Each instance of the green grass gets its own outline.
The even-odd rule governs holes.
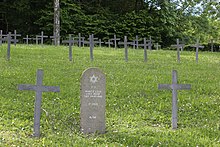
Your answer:
[[[148,63],[143,63],[143,50],[129,50],[129,58],[127,64],[124,60],[124,49],[95,48],[94,55],[94,62],[90,61],[88,48],[73,48],[73,62],[68,62],[68,47],[40,46],[31,45],[29,46],[22,45],[12,46],[11,53],[11,60],[6,62],[6,45],[2,45],[0,51],[0,146],[104,146],[179,146],[220,146],[220,53],[202,52],[199,53],[199,64],[195,63],[195,52],[181,52],[181,63],[176,62],[176,51],[148,51]],[[80,133],[79,121],[80,101],[80,79],[83,71],[90,67],[99,67],[106,75],[107,80],[106,107],[106,134],[98,134],[87,136]],[[42,103],[41,128],[41,139],[36,139],[32,138],[33,128],[33,117],[35,93],[28,91],[17,91],[18,84],[36,84],[36,70],[40,68],[44,69],[44,85],[53,86],[60,86],[62,92],[58,93],[44,93]],[[167,84],[171,83],[171,76],[173,68],[178,71],[178,82],[182,84],[186,83],[192,85],[192,90],[188,91],[178,91],[178,105],[179,109],[178,114],[178,130],[171,130],[171,91],[165,90],[158,90],[158,84]]]

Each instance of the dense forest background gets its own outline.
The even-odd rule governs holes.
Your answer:
[[[200,38],[201,42],[208,42],[212,39],[219,43],[220,35],[220,4],[217,0],[213,1],[201,0],[60,0],[61,14],[61,36],[66,38],[67,34],[76,34],[80,33],[87,37],[88,35],[93,33],[97,37],[106,40],[113,37],[114,34],[121,38],[126,34],[131,41],[137,34],[140,38],[152,36],[155,41],[167,46],[175,42],[176,38],[181,38],[182,41],[188,43],[195,42],[196,38]],[[53,35],[53,0],[0,0],[0,29],[5,33],[15,30],[22,35],[40,34],[41,31],[44,31],[46,35]]]

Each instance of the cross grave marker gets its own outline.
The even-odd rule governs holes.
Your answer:
[[[110,48],[113,43],[113,42],[110,41],[112,40],[107,40],[109,41],[104,43],[109,45],[107,46]]]
[[[154,45],[152,43],[154,42],[151,37],[151,35],[149,39],[150,40],[146,40],[148,43],[148,48],[151,52],[152,49],[152,45]]]
[[[191,47],[195,47],[196,49],[196,63],[198,63],[198,52],[199,48],[204,48],[204,46],[201,46],[199,43],[199,39],[197,39],[197,43],[196,44],[191,46]]]
[[[127,63],[128,59],[128,45],[132,43],[128,42],[127,41],[127,36],[124,36],[124,42],[118,42],[119,45],[124,45],[125,51],[125,60]]]
[[[62,43],[68,43],[69,45],[69,61],[72,61],[72,47],[75,42],[73,37],[72,39],[72,35],[70,33],[69,35],[69,40],[63,40]]]
[[[42,92],[60,92],[60,88],[57,86],[44,86],[43,83],[43,71],[42,69],[38,69],[37,72],[37,80],[36,85],[24,84],[18,85],[18,90],[29,90],[34,91],[36,92],[34,114],[34,132],[33,136],[36,137],[40,137],[40,124],[41,108],[42,96]]]
[[[109,39],[115,42],[114,43],[115,49],[117,48],[117,41],[121,39],[119,38],[117,38],[115,34],[113,39]]]
[[[172,84],[159,84],[158,87],[159,90],[163,90],[165,89],[172,90],[172,129],[177,129],[177,123],[178,119],[177,114],[178,110],[177,101],[178,101],[177,94],[177,90],[189,90],[191,89],[191,85],[189,84],[178,84],[178,81],[177,72],[178,71],[174,70],[172,72]]]
[[[14,45],[16,46],[17,41],[18,43],[17,37],[21,36],[21,34],[17,34],[17,32],[18,31],[14,30],[14,34],[12,34],[10,35],[14,37],[13,42],[14,40]]]
[[[184,45],[179,43],[179,39],[176,40],[177,44],[175,45],[171,45],[171,47],[173,47],[177,48],[177,61],[180,62],[180,49],[183,48]]]
[[[26,35],[26,38],[23,38],[28,46],[29,42],[29,40],[33,39],[28,37],[30,36]]]
[[[147,41],[145,37],[144,39],[144,44],[139,44],[139,46],[143,46],[144,48],[144,62],[147,62],[147,47],[149,46],[149,42],[147,45]]]
[[[104,73],[97,68],[90,68],[86,70],[83,73],[81,80],[81,85],[80,106],[80,122],[81,132],[85,134],[96,133],[105,133],[105,117],[106,97],[106,78]]]
[[[48,38],[48,36],[44,36],[43,30],[42,32],[41,30],[41,35],[38,35],[35,37],[40,38],[41,42],[41,45],[43,45],[44,38]]]

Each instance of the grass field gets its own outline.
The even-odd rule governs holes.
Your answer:
[[[199,53],[199,64],[195,63],[195,52],[181,52],[181,63],[176,62],[176,51],[148,51],[148,63],[143,62],[143,50],[136,50],[130,49],[127,64],[124,60],[124,49],[95,48],[94,53],[94,61],[90,62],[89,52],[89,48],[73,48],[73,62],[68,62],[68,47],[41,46],[29,45],[31,46],[22,45],[12,46],[11,51],[11,60],[6,62],[6,51],[7,45],[2,45],[0,50],[0,146],[104,146],[130,146],[128,147],[138,146],[220,146],[220,53],[202,52]],[[80,120],[79,116],[80,106],[80,79],[83,71],[90,67],[99,67],[106,75],[107,82],[106,105],[106,134],[98,134],[86,136],[80,133]],[[33,130],[33,121],[35,92],[17,90],[18,84],[36,84],[36,70],[40,68],[44,70],[44,85],[53,86],[60,86],[61,93],[44,93],[42,101],[41,130],[41,139],[36,139],[31,137]],[[171,130],[171,102],[172,95],[171,91],[165,90],[158,90],[158,84],[164,83],[167,84],[171,83],[171,76],[173,68],[178,71],[178,82],[182,84],[191,84],[193,89],[178,91],[178,105],[179,109],[178,114],[178,130]]]

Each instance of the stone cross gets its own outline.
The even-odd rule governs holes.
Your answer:
[[[177,61],[180,62],[180,47],[181,49],[184,45],[179,43],[179,39],[177,39],[177,44],[175,45],[171,45],[171,47],[173,47],[177,48]]]
[[[120,38],[117,38],[115,34],[113,39],[109,39],[114,41],[114,45],[116,49],[117,47],[117,40],[120,40]]]
[[[81,33],[78,33],[78,38],[77,36],[78,40],[78,45],[81,49],[82,41]]]
[[[28,90],[35,91],[36,93],[35,101],[34,118],[34,137],[40,137],[40,124],[41,108],[42,96],[42,92],[60,92],[60,88],[57,86],[44,86],[43,83],[43,70],[39,69],[37,71],[37,80],[36,85],[24,84],[18,85],[18,90]]]
[[[8,33],[10,34],[8,34],[6,39],[7,41],[8,46],[7,47],[7,59],[9,62],[10,58],[10,54],[11,48],[10,50],[12,40],[13,42],[17,42],[19,40],[12,39],[11,36],[11,32]]]
[[[105,133],[105,117],[106,97],[106,78],[104,73],[102,72],[97,68],[90,68],[86,70],[83,73],[81,80],[81,84],[80,105],[80,126],[81,132],[84,134],[99,133]]]
[[[36,41],[36,45],[38,45],[38,40],[39,42],[40,38],[38,38],[37,34],[35,38],[31,38]]]
[[[63,40],[62,43],[68,43],[69,45],[69,61],[72,61],[72,47],[75,42],[73,37],[72,39],[72,37],[70,33],[69,35],[69,40]]]
[[[128,42],[127,41],[127,36],[124,36],[124,42],[118,42],[119,45],[124,45],[125,51],[125,60],[127,63],[128,59],[128,45],[132,43]]]
[[[138,42],[139,44],[138,35],[136,35],[135,42],[136,48],[137,50],[139,46],[137,45],[139,45]]]
[[[49,37],[51,38],[49,39],[52,39],[52,43],[53,42],[55,46],[59,46],[60,44],[60,36],[56,36],[54,35]]]
[[[102,44],[105,43],[100,40],[102,39],[99,39],[98,42],[100,49],[102,46]]]
[[[151,50],[152,50],[152,45],[153,41],[151,37],[151,35],[149,40],[145,40],[148,42],[148,49]]]
[[[112,40],[107,40],[109,41],[104,43],[109,45],[107,46],[110,48],[113,43],[113,42],[110,41]]]
[[[26,37],[27,38],[23,38],[26,42],[27,46],[29,44],[29,40],[33,39],[31,38],[29,38],[27,34]]]
[[[144,62],[147,62],[147,47],[149,46],[149,42],[147,45],[147,41],[145,37],[144,39],[144,44],[139,44],[139,46],[143,46],[144,48]]]
[[[43,42],[44,38],[48,38],[48,36],[44,36],[43,30],[42,32],[41,30],[41,35],[37,35],[37,38],[40,38],[41,42],[41,45],[43,45]]]
[[[3,37],[3,33],[1,29],[0,31],[0,46],[2,45]]]
[[[172,129],[177,129],[177,123],[178,119],[177,114],[178,110],[177,103],[178,100],[177,95],[177,90],[189,90],[191,89],[191,85],[189,84],[178,84],[177,78],[178,79],[177,75],[177,71],[175,70],[173,70],[172,75],[172,84],[160,84],[158,85],[158,89],[161,90],[165,89],[172,90]]]
[[[17,37],[20,36],[21,36],[21,34],[17,34],[17,32],[18,31],[14,30],[14,34],[12,34],[10,35],[14,37],[13,41],[14,39],[14,45],[16,46],[17,41],[18,43]]]
[[[198,63],[198,52],[199,48],[204,48],[204,46],[201,46],[199,43],[199,39],[197,39],[197,43],[194,45],[190,47],[195,47],[196,49],[196,63]]]

